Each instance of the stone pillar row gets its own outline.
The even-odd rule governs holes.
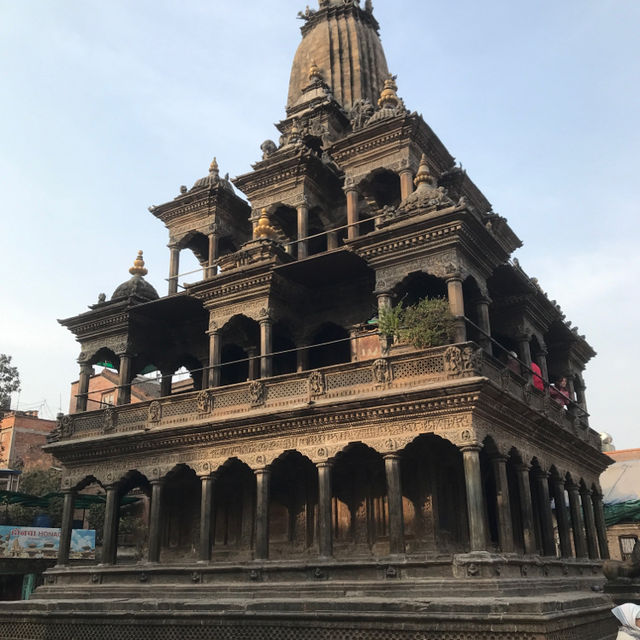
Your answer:
[[[557,478],[551,484],[555,506],[561,557],[574,557],[580,558],[603,559],[609,558],[601,494],[568,483],[569,511],[565,504],[565,482]],[[519,464],[516,469],[525,554],[537,554],[534,519],[538,518],[543,556],[556,556],[548,473],[537,469],[532,475],[528,464]],[[481,474],[480,457],[481,444],[470,444],[461,448],[463,460],[471,552],[487,550],[488,539],[487,512]],[[389,452],[384,458],[389,516],[389,550],[392,555],[403,555],[405,548],[401,478],[401,455]],[[496,455],[491,459],[496,485],[495,498],[500,551],[511,554],[515,550],[506,456]],[[320,558],[331,558],[333,551],[332,502],[332,462],[316,463],[318,478],[318,547]],[[269,556],[269,523],[270,467],[254,470],[256,481],[256,499],[254,515],[256,560],[266,560]],[[214,542],[215,518],[214,490],[216,473],[202,476],[199,561],[209,563]],[[118,485],[108,485],[106,498],[102,563],[109,565],[116,564],[120,497]],[[159,562],[161,545],[162,497],[165,479],[153,479],[151,483],[152,490],[149,529],[148,562]],[[68,565],[75,496],[74,490],[65,490],[58,565]],[[242,536],[248,542],[251,537],[251,518],[242,518],[247,524]],[[532,489],[535,493],[535,504],[532,498]],[[534,510],[534,503],[538,508],[538,514]]]

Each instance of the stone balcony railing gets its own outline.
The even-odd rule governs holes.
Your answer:
[[[323,405],[415,389],[480,376],[487,377],[505,392],[526,404],[532,409],[595,446],[599,448],[599,435],[588,428],[584,421],[551,399],[548,394],[537,390],[523,378],[516,375],[473,343],[463,343],[419,351],[409,350],[381,358],[347,363],[318,369],[165,397],[156,400],[63,416],[52,434],[51,442],[81,439],[161,428],[195,425],[268,413],[297,410],[314,404]]]

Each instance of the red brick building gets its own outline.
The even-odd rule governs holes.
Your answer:
[[[42,447],[46,442],[46,435],[55,427],[56,421],[38,418],[38,411],[7,411],[0,419],[0,467],[8,469],[19,469],[26,471],[37,469],[46,469],[54,464],[53,458],[42,451]]]

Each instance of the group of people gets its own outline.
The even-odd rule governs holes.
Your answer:
[[[549,384],[549,389],[550,397],[565,408],[567,408],[571,401],[567,378],[562,376],[554,383]],[[537,363],[533,362],[529,365],[532,373],[532,382],[534,387],[541,391],[545,391],[545,384],[540,367]],[[507,353],[507,367],[519,375],[522,375],[522,370],[517,355],[513,350]]]

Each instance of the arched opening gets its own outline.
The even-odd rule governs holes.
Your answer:
[[[217,472],[214,487],[215,528],[213,554],[216,559],[246,559],[250,557],[253,543],[254,527],[255,493],[255,477],[253,471],[244,463],[234,458],[225,463]]]
[[[371,210],[376,214],[386,206],[399,206],[401,199],[400,177],[394,172],[386,169],[378,169],[373,172],[364,180],[360,184],[360,191]]]
[[[269,515],[269,549],[270,557],[275,558],[305,553],[311,548],[315,540],[316,514],[318,495],[317,469],[310,460],[296,451],[283,453],[271,466],[271,481]]]
[[[476,281],[472,276],[468,276],[462,283],[464,306],[464,314],[471,322],[466,323],[467,338],[472,341],[481,344],[485,341],[485,337],[477,327],[481,326],[481,319],[478,312],[478,302],[483,298],[482,293]]]
[[[480,464],[482,480],[482,485],[485,497],[485,505],[487,513],[486,520],[488,524],[488,538],[487,542],[497,550],[499,546],[498,519],[499,515],[497,509],[497,482],[493,460],[498,455],[498,451],[494,441],[491,437],[486,437],[483,443],[484,445],[480,453]]]
[[[386,555],[388,551],[388,511],[384,462],[380,454],[360,442],[350,446],[337,456],[333,474],[333,496],[334,554],[338,557],[351,557],[359,555]]]
[[[542,535],[542,529],[543,525],[542,518],[542,510],[544,507],[543,497],[539,489],[537,478],[543,472],[536,457],[533,458],[529,475],[533,512],[533,519],[536,547],[537,551],[540,555],[544,555]]]
[[[298,233],[297,226],[297,209],[283,205],[279,205],[274,210],[270,212],[270,221],[272,226],[282,234],[282,242],[285,243],[285,251],[290,254],[296,257],[298,255],[296,242]]]
[[[328,248],[328,239],[325,231],[327,226],[322,219],[322,210],[318,207],[313,207],[308,214],[308,236],[316,236],[308,239],[308,255],[312,255],[324,252],[326,252]]]
[[[444,280],[423,272],[413,272],[406,277],[392,289],[392,294],[396,302],[401,302],[404,307],[414,305],[424,298],[447,298],[447,286]]]
[[[147,478],[136,470],[132,470],[126,474],[119,484],[118,493],[120,504],[118,523],[117,548],[117,563],[133,563],[143,560],[147,557],[148,549],[149,511],[151,492],[151,486]]]
[[[204,373],[202,363],[192,355],[184,354],[176,359],[173,366],[176,367],[172,374],[172,380],[171,389],[172,394],[184,393],[203,388]]]
[[[160,560],[164,563],[171,563],[196,560],[199,540],[201,489],[201,483],[194,470],[183,464],[177,466],[166,476],[162,499],[161,511],[163,516],[161,522],[161,551]]]
[[[257,372],[257,367],[260,350],[260,331],[258,323],[243,315],[236,315],[221,329],[221,354],[220,385],[234,384],[258,377]]]
[[[519,475],[519,470],[522,464],[522,458],[517,449],[512,448],[509,453],[507,464],[507,476],[509,491],[510,507],[514,540],[514,549],[523,555],[525,549],[524,540],[524,534],[522,513],[523,503],[523,497],[520,492]]]
[[[116,406],[117,402],[119,379],[120,358],[110,349],[103,347],[95,353],[88,363],[94,367],[93,380],[90,381],[87,402],[87,411],[97,410]]]
[[[463,466],[461,453],[452,443],[432,434],[425,434],[418,437],[403,450],[401,462],[401,483],[403,491],[403,514],[405,530],[405,540],[407,552],[438,552],[447,553],[463,551],[468,545],[468,532],[466,509]]]
[[[350,362],[351,358],[351,349],[348,332],[342,327],[333,323],[324,323],[313,335],[309,349],[309,368],[312,369],[329,366],[342,363]]]
[[[280,322],[276,322],[273,327],[273,337],[272,342],[274,355],[272,359],[272,368],[274,376],[295,372],[297,368],[297,359],[296,346],[290,336],[291,334],[287,326]]]

